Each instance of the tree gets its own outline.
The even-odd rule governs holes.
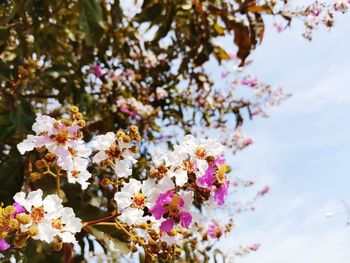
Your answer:
[[[112,240],[118,249],[135,251],[140,247],[140,260],[152,261],[157,255],[159,260],[177,260],[185,255],[187,260],[207,259],[222,253],[217,250],[213,251],[211,242],[233,227],[229,221],[225,229],[214,221],[207,230],[196,224],[187,232],[189,218],[188,211],[178,211],[173,218],[169,210],[159,218],[168,218],[162,230],[168,238],[175,235],[169,225],[180,224],[179,233],[192,242],[183,242],[179,247],[163,243],[157,232],[150,234],[152,238],[143,240],[123,217],[121,200],[126,186],[141,187],[139,182],[159,182],[151,189],[165,186],[158,194],[169,194],[153,201],[155,206],[143,208],[144,215],[158,217],[156,213],[165,209],[164,200],[173,200],[175,207],[184,201],[179,191],[191,191],[194,206],[200,211],[209,199],[219,192],[225,197],[226,174],[230,169],[222,158],[222,147],[211,141],[197,142],[191,137],[180,138],[189,133],[209,136],[213,131],[222,144],[235,151],[250,145],[252,141],[244,137],[241,128],[245,119],[265,114],[265,106],[278,104],[288,96],[279,86],[275,88],[237,70],[249,65],[249,55],[263,40],[265,28],[264,17],[272,16],[283,21],[284,25],[274,24],[277,30],[282,31],[295,20],[300,19],[306,26],[305,38],[311,39],[313,29],[322,25],[332,27],[335,12],[346,12],[349,7],[348,1],[335,1],[330,5],[315,3],[305,8],[292,8],[287,1],[194,1],[144,0],[136,14],[128,11],[125,1],[70,0],[58,1],[29,0],[25,1],[9,0],[1,2],[0,35],[0,181],[2,185],[0,198],[6,205],[1,210],[5,218],[1,232],[5,241],[11,241],[14,246],[6,252],[20,258],[29,258],[33,261],[42,261],[49,257],[60,262],[64,255],[67,262],[73,260],[72,245],[62,243],[66,236],[55,235],[54,245],[33,240],[30,236],[39,238],[36,227],[20,230],[16,224],[7,232],[10,220],[16,213],[17,224],[33,222],[32,206],[25,207],[26,199],[21,194],[16,197],[21,206],[11,206],[16,192],[32,190],[39,198],[62,198],[56,204],[61,214],[53,216],[50,211],[34,210],[47,215],[50,220],[62,219],[64,213],[70,214],[73,222],[77,221],[69,206],[83,222],[76,239],[81,248],[80,252],[74,250],[74,260],[84,260],[87,243],[92,251],[98,242],[106,254]],[[225,67],[221,77],[232,78],[232,87],[217,88],[205,65],[213,59],[219,67]],[[235,54],[224,49],[217,41],[220,37],[231,38],[236,48]],[[92,141],[94,146],[94,165],[88,164],[89,147],[85,144]],[[166,144],[169,149],[158,155],[155,148]],[[169,171],[174,182],[162,182]],[[241,88],[251,93],[239,96]],[[149,229],[149,225],[139,224],[138,228]],[[175,190],[169,192],[166,186],[172,184]],[[215,144],[220,150],[207,151]],[[171,163],[174,155],[179,163]],[[208,241],[209,246],[198,249]],[[144,196],[147,190],[138,190]],[[200,236],[203,242],[196,242]],[[62,249],[64,253],[53,251]]]

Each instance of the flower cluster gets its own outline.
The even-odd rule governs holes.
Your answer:
[[[77,107],[73,106],[70,110],[70,119],[65,119],[57,120],[47,115],[38,116],[32,128],[36,135],[28,135],[24,141],[17,145],[19,152],[23,154],[34,149],[41,153],[43,152],[47,152],[44,158],[36,162],[36,166],[40,169],[46,169],[46,173],[50,173],[50,166],[54,166],[58,171],[63,170],[67,172],[67,178],[70,183],[81,183],[82,189],[86,189],[89,184],[87,181],[91,176],[90,172],[87,169],[89,162],[88,158],[91,154],[91,149],[87,147],[83,139],[83,134],[81,130],[86,124],[82,114]],[[37,173],[33,174],[37,180],[42,176]]]
[[[42,189],[31,191],[27,194],[23,191],[14,195],[14,204],[0,208],[0,249],[6,250],[12,245],[18,248],[23,247],[29,238],[53,244],[54,250],[60,250],[64,243],[78,244],[75,234],[80,232],[83,227],[90,233],[89,227],[98,224],[110,225],[125,233],[130,237],[131,251],[135,252],[142,247],[148,259],[151,260],[158,256],[165,260],[172,260],[181,255],[180,247],[199,223],[199,207],[211,208],[216,205],[220,206],[224,204],[230,184],[227,174],[230,170],[224,157],[224,146],[216,140],[208,139],[197,140],[191,135],[186,135],[180,143],[173,146],[173,150],[163,152],[156,148],[151,155],[150,169],[140,175],[133,174],[133,167],[137,162],[139,149],[137,145],[141,138],[138,128],[132,124],[127,131],[109,132],[103,135],[94,135],[89,143],[84,142],[81,129],[86,125],[82,115],[77,107],[72,106],[70,110],[70,119],[57,120],[49,116],[38,116],[33,126],[34,135],[30,135],[18,145],[18,149],[22,154],[35,149],[40,158],[34,164],[38,170],[29,174],[34,187],[37,180],[45,180],[47,175],[56,179],[56,194],[45,195]],[[61,184],[80,183],[85,190],[94,178],[87,169],[90,164],[90,155],[94,152],[91,162],[107,174],[101,181],[101,185],[113,193],[112,215],[105,218],[84,222],[76,216],[72,208],[62,205],[67,196],[61,189]],[[212,239],[219,239],[226,231],[214,221],[207,230],[198,232]]]
[[[133,117],[137,116],[146,117],[152,114],[154,109],[151,105],[145,105],[141,102],[137,100],[134,98],[129,98],[127,99],[121,98],[117,100],[117,106],[122,113],[126,113]]]
[[[72,208],[68,207],[63,207],[61,199],[56,195],[47,195],[43,200],[43,191],[39,189],[28,194],[21,192],[17,193],[14,197],[15,203],[4,208],[0,208],[0,233],[2,245],[0,250],[6,250],[11,246],[4,240],[9,238],[14,239],[13,243],[15,247],[20,248],[24,246],[30,237],[35,240],[40,240],[49,243],[54,242],[54,248],[59,251],[62,247],[62,243],[69,243],[76,244],[75,234],[81,231],[82,227],[81,219],[77,218]]]

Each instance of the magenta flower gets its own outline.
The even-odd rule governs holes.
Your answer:
[[[266,186],[259,192],[258,191],[258,195],[263,196],[268,193],[270,189],[268,188],[270,187]]]
[[[167,232],[169,232],[173,229],[174,225],[174,219],[172,218],[170,218],[162,222],[160,226],[160,230]]]
[[[225,156],[221,156],[217,157],[214,161],[214,164],[218,167],[219,167],[224,164],[226,163],[226,161],[224,157]]]
[[[0,251],[4,251],[10,248],[10,244],[7,243],[5,239],[0,239]]]
[[[215,190],[214,197],[215,200],[218,205],[223,205],[225,201],[225,197],[229,194],[228,193],[229,182],[225,182],[227,183],[221,185],[220,187]]]
[[[16,202],[12,204],[14,206],[15,210],[14,214],[12,214],[12,218],[14,218],[17,214],[24,213],[26,211],[24,207],[19,204],[19,203]]]
[[[90,68],[90,70],[96,77],[101,78],[103,75],[102,71],[102,67],[99,65],[91,65]]]
[[[166,220],[162,222],[160,228],[162,231],[169,232],[172,230],[175,224],[179,224],[183,227],[188,227],[192,221],[192,217],[190,213],[186,211],[184,207],[185,203],[183,199],[178,195],[171,190],[170,190],[164,194],[160,194],[157,199],[156,203],[150,211],[154,217],[158,220],[165,218]]]
[[[186,212],[181,212],[180,215],[180,223],[182,227],[188,228],[191,223],[192,219],[192,215],[190,213]]]
[[[199,182],[202,186],[207,188],[211,188],[211,186],[215,183],[216,179],[214,175],[215,173],[215,169],[213,167],[209,166],[207,170],[206,170],[204,175],[203,176],[199,178]]]

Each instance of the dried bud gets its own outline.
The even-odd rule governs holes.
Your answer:
[[[112,181],[108,178],[103,178],[101,181],[101,186],[103,187],[107,187],[111,182]]]
[[[18,239],[14,241],[13,245],[15,246],[13,247],[20,248],[24,247],[24,244],[25,246],[27,239],[30,237],[26,234],[22,234],[24,235],[21,235]]]
[[[38,172],[34,172],[30,174],[30,179],[33,183],[34,182],[42,178],[42,174]]]
[[[19,224],[18,220],[16,219],[10,218],[12,219],[10,219],[8,224],[9,228],[13,230],[18,228]]]
[[[54,250],[56,251],[60,251],[62,249],[63,245],[63,243],[61,242],[54,242],[53,247]]]
[[[35,162],[35,166],[39,169],[45,168],[47,164],[45,160],[46,159],[40,159],[42,160],[38,160]]]
[[[133,133],[138,132],[138,127],[134,125],[131,125],[129,128],[130,132]]]
[[[131,246],[131,251],[132,253],[136,253],[138,250],[136,246]]]
[[[130,148],[131,152],[135,154],[139,152],[139,147],[135,145]]]

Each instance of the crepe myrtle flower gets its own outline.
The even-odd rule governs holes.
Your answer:
[[[215,238],[219,240],[222,236],[224,232],[224,230],[216,221],[212,221],[210,225],[209,226],[207,233],[211,238]]]
[[[191,163],[195,173],[196,173],[197,177],[203,176],[205,172],[209,166],[207,158],[211,157],[215,158],[222,155],[224,150],[224,146],[216,140],[209,139],[205,139],[199,140],[198,144],[195,139],[192,135],[186,135],[182,143],[178,147],[174,147],[175,151],[180,155],[187,154]]]
[[[81,219],[76,217],[72,208],[67,207],[63,207],[61,199],[56,195],[47,195],[43,200],[43,192],[41,189],[34,191],[27,194],[23,192],[19,192],[14,196],[14,200],[25,209],[25,213],[30,215],[30,222],[21,226],[21,233],[27,233],[34,239],[44,241],[48,243],[53,242],[56,236],[60,237],[64,243],[71,243],[76,244],[76,240],[74,236],[76,233],[81,231],[82,226]]]
[[[170,178],[164,178],[157,183],[155,179],[148,179],[142,182],[135,179],[131,179],[128,183],[124,184],[123,188],[119,192],[115,193],[114,198],[118,205],[118,208],[123,212],[119,218],[121,221],[130,225],[134,224],[138,224],[147,221],[147,217],[144,217],[144,209],[146,208],[150,209],[155,203],[157,197],[159,193],[167,191],[176,187]]]
[[[91,149],[87,148],[84,142],[81,138],[81,131],[80,133],[81,126],[68,120],[57,120],[48,116],[44,115],[36,117],[36,121],[33,125],[32,128],[36,135],[28,135],[25,140],[17,145],[18,150],[22,154],[28,151],[31,151],[35,148],[45,147],[49,152],[57,156],[57,163],[63,170],[69,170],[72,164],[72,159],[77,156],[88,158],[91,153]]]
[[[152,153],[152,160],[155,167],[149,171],[149,177],[154,178],[161,179],[165,177],[174,178],[176,185],[182,187],[188,180],[188,175],[186,170],[183,164],[183,160],[176,152],[170,151],[166,153],[161,152],[158,148]]]
[[[208,167],[203,176],[198,179],[199,184],[203,187],[212,190],[214,193],[214,198],[215,202],[219,205],[223,205],[226,197],[228,193],[229,183],[226,176],[227,167],[225,159],[223,156],[218,156],[209,167]]]
[[[151,210],[152,215],[158,220],[163,220],[160,226],[160,230],[167,232],[171,232],[175,224],[180,224],[183,228],[188,228],[192,221],[192,215],[185,209],[187,209],[184,198],[177,194],[175,194],[173,190],[170,190],[165,193],[158,196],[156,203]]]
[[[129,177],[132,173],[131,165],[138,161],[134,158],[136,151],[137,153],[138,148],[130,143],[131,141],[129,136],[122,132],[120,134],[116,134],[112,132],[108,132],[107,134],[103,135],[98,135],[93,142],[94,149],[98,151],[93,157],[93,162],[100,164],[104,162],[110,163],[114,166],[115,172],[119,177]]]
[[[10,244],[4,239],[0,239],[0,251],[5,251],[10,248]]]

